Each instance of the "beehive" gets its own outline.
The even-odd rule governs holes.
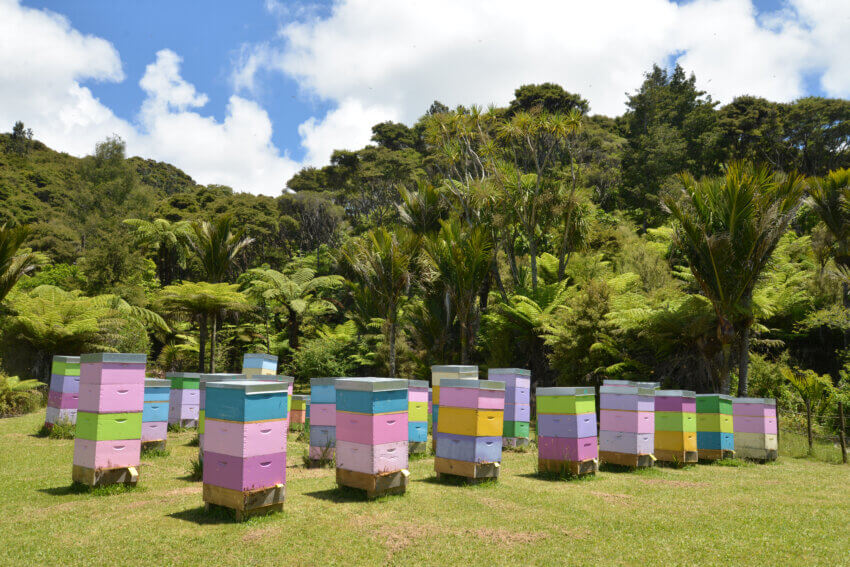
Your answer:
[[[166,373],[165,378],[170,381],[170,389],[168,423],[181,427],[199,427],[200,397],[199,385],[201,373],[189,373],[177,372],[175,373]]]
[[[733,405],[731,396],[716,394],[696,394],[697,449],[701,460],[715,460],[734,457]]]
[[[432,442],[434,451],[436,454],[437,435],[436,435],[438,424],[440,400],[440,384],[442,379],[479,380],[478,366],[460,365],[436,365],[431,367],[432,374],[431,375],[432,397],[431,409],[432,427],[433,438]]]
[[[92,486],[117,483],[134,484],[138,481],[145,385],[146,354],[131,354],[105,353],[101,354],[87,354],[80,357],[79,403],[78,407],[74,453],[73,480]]]
[[[167,438],[171,380],[148,378],[145,380],[144,395],[144,403],[142,417],[142,423],[141,440],[143,449],[152,448],[165,449]]]
[[[776,404],[775,399],[765,398],[733,398],[733,422],[735,451],[737,456],[745,458],[763,461],[775,460],[778,456],[778,434]]]
[[[531,379],[529,370],[513,368],[496,368],[488,370],[488,380],[497,381],[505,383],[505,401],[503,437],[503,446],[520,446],[527,445],[529,441],[530,431],[529,425],[531,412],[530,399],[530,393]]]
[[[335,383],[336,409],[336,474],[338,484],[365,490],[370,498],[383,494],[404,492],[407,486],[408,444],[408,403],[407,380],[387,378],[338,378]]]
[[[71,425],[76,423],[76,417],[78,406],[80,371],[80,358],[72,356],[53,356],[45,420],[45,426],[49,428],[58,423]]]
[[[236,510],[238,520],[250,514],[281,510],[285,494],[286,470],[286,421],[288,400],[287,383],[281,382],[256,380],[205,382],[205,441],[203,479],[203,499],[206,504],[222,506]],[[244,504],[259,501],[259,505]]]
[[[600,413],[599,454],[602,461],[614,464],[636,467],[653,466],[655,459],[653,455],[655,442],[655,388],[628,384],[611,384],[600,387]]]
[[[419,454],[427,452],[428,422],[429,406],[428,402],[429,398],[429,391],[428,382],[423,380],[408,380],[408,449],[410,454]]]
[[[206,392],[206,384],[213,382],[234,381],[245,381],[246,377],[241,374],[215,373],[213,374],[201,374],[199,378],[199,411],[198,426],[199,448],[199,460],[203,461],[205,430],[205,414]]]
[[[277,375],[278,357],[275,355],[260,353],[245,353],[243,356],[242,373],[248,379],[252,379],[257,376],[268,375]]]
[[[698,461],[696,407],[695,392],[686,390],[656,390],[655,395],[655,428],[654,453],[657,460],[667,462],[680,464]]]
[[[306,423],[307,415],[307,409],[310,402],[310,395],[293,395],[291,405],[290,425],[294,424],[298,424],[302,426]]]
[[[502,434],[504,426],[505,382],[442,378],[440,382],[440,415],[435,435],[437,439],[435,461],[435,470],[439,476],[445,474],[473,479],[498,477],[502,453]]]
[[[538,467],[541,472],[552,472],[576,474],[594,474],[598,468],[598,449],[595,390],[589,387],[548,387],[536,389],[538,445]]]
[[[336,378],[331,377],[311,378],[310,410],[311,412],[309,458],[314,465],[325,465],[332,461],[335,455],[336,437],[336,397],[335,384]]]

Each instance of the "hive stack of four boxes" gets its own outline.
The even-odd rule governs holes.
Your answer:
[[[775,400],[767,398],[733,398],[733,419],[735,452],[738,457],[762,461],[769,461],[776,460],[778,453],[778,426]]]
[[[734,457],[733,401],[731,396],[718,394],[696,394],[697,426],[697,449],[700,460],[717,460]]]
[[[423,454],[427,452],[428,421],[429,405],[429,391],[428,382],[423,380],[408,380],[408,446],[409,454]]]
[[[169,380],[171,388],[169,398],[168,423],[177,427],[199,427],[200,393],[199,389],[200,373],[189,373],[177,372],[175,373],[166,373],[165,378]]]
[[[595,390],[589,387],[549,387],[536,389],[538,442],[538,471],[576,476],[596,473],[598,469],[598,453]]]
[[[145,382],[144,397],[144,405],[142,417],[141,445],[143,451],[150,450],[166,450],[167,439],[170,395],[170,380],[147,378]]]
[[[600,414],[599,453],[601,462],[632,467],[652,467],[655,462],[654,452],[655,444],[655,393],[659,385],[655,382],[636,382],[620,380],[605,380],[600,390]]]
[[[336,378],[329,377],[311,378],[311,386],[310,403],[311,411],[309,452],[308,457],[312,466],[324,466],[332,462],[335,457],[336,435],[336,395],[335,384]]]
[[[655,395],[655,436],[654,455],[658,461],[676,464],[694,463],[698,461],[697,440],[696,403],[696,393],[688,390],[656,390]]]
[[[440,393],[441,381],[444,379],[477,380],[479,379],[478,367],[467,365],[436,365],[431,367],[431,378],[432,394],[431,398],[432,432],[432,449],[436,454],[438,425],[440,402]]]
[[[494,368],[488,370],[488,380],[497,381],[505,383],[505,401],[503,435],[503,445],[507,447],[516,447],[529,445],[531,407],[530,402],[530,393],[531,379],[529,370],[514,368]]]
[[[76,423],[76,416],[78,408],[79,382],[80,376],[80,358],[72,356],[54,356],[52,362],[51,377],[45,421],[45,426],[49,429],[55,424],[72,425]]]

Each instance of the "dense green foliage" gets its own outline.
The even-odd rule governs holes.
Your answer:
[[[520,86],[507,108],[449,107],[436,101],[414,125],[384,122],[373,127],[372,144],[359,150],[336,150],[325,167],[303,169],[288,182],[288,191],[276,198],[248,195],[223,186],[201,186],[171,165],[124,155],[123,141],[110,137],[82,160],[47,149],[20,124],[0,142],[0,181],[3,283],[10,290],[2,305],[0,354],[7,372],[44,379],[48,356],[96,349],[148,351],[152,370],[235,369],[245,349],[273,352],[299,381],[317,375],[393,375],[426,378],[430,364],[463,362],[531,368],[537,384],[599,383],[605,377],[661,380],[666,386],[776,396],[782,404],[804,410],[804,399],[782,376],[791,366],[811,371],[834,386],[816,412],[829,412],[846,390],[850,259],[850,101],[812,97],[782,104],[744,95],[721,107],[678,67],[668,71],[655,66],[627,101],[627,112],[616,119],[592,114],[588,101],[551,83]]]

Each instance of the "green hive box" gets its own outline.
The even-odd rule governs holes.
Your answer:
[[[80,365],[78,357],[54,357],[51,370],[53,375],[68,376],[80,376]],[[69,359],[71,358],[76,358],[77,362],[70,362],[64,359]]]
[[[200,378],[200,374],[181,374],[172,375],[166,376],[171,382],[171,389],[199,389]]]
[[[595,412],[595,395],[581,395],[579,396],[537,396],[537,410],[538,414],[579,414]]]
[[[516,438],[529,438],[530,430],[530,424],[526,422],[504,421],[503,430],[503,437]]]
[[[698,413],[696,418],[697,428],[698,432],[709,432],[734,433],[733,415],[718,413]]]
[[[662,431],[687,432],[697,432],[696,414],[683,412],[673,412],[657,411],[655,414],[655,431]]]
[[[732,415],[733,411],[732,402],[731,397],[718,395],[696,395],[696,411],[699,413],[718,413]]]
[[[130,440],[141,438],[142,412],[101,414],[86,412],[77,412],[76,437],[82,439],[97,441]]]

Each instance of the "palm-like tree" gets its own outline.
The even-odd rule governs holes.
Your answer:
[[[842,169],[830,172],[826,177],[811,179],[808,184],[808,194],[807,203],[818,215],[826,227],[829,237],[829,251],[839,269],[845,271],[850,270],[850,169]],[[843,299],[845,307],[850,307],[850,288],[845,281]]]
[[[225,311],[239,312],[250,310],[250,305],[245,296],[239,292],[237,284],[198,282],[185,282],[180,284],[167,286],[161,290],[158,299],[164,310],[174,313],[182,313],[197,321],[199,325],[199,373],[204,371],[206,341],[209,329],[210,343],[209,373],[215,373],[217,333],[217,323],[220,312]]]
[[[5,222],[0,228],[0,302],[4,299],[22,276],[30,272],[47,261],[46,257],[40,253],[27,251],[20,253],[20,249],[30,232],[29,226],[8,226]]]
[[[214,283],[226,282],[228,277],[234,270],[238,256],[255,240],[244,235],[244,230],[236,227],[232,218],[228,215],[223,215],[216,218],[213,222],[203,221],[196,221],[191,224],[192,234],[188,241],[200,264],[207,281]]]
[[[303,267],[288,275],[272,269],[258,268],[250,270],[240,278],[245,293],[255,301],[264,312],[285,316],[287,334],[290,349],[298,348],[303,324],[308,317],[319,317],[337,312],[337,307],[323,296],[326,292],[344,285],[344,279],[339,275],[317,276],[313,268]],[[267,351],[271,351],[270,332],[267,327],[266,338]]]
[[[438,274],[438,280],[445,290],[446,298],[454,309],[460,326],[462,363],[467,364],[469,357],[469,348],[472,337],[471,323],[475,310],[475,303],[484,282],[489,275],[492,250],[492,245],[487,230],[481,226],[469,227],[454,219],[447,222],[443,220],[440,232],[433,239],[425,240],[425,249],[430,260]]]
[[[783,376],[791,387],[798,393],[803,401],[806,411],[807,423],[808,451],[810,455],[813,449],[812,413],[821,409],[833,392],[832,382],[827,377],[819,375],[811,370],[793,370],[783,366],[780,370]]]
[[[340,256],[343,263],[359,281],[364,291],[372,297],[372,303],[379,307],[388,324],[389,371],[391,378],[396,376],[396,340],[399,311],[405,297],[409,292],[414,273],[413,264],[420,247],[420,238],[407,230],[397,230],[392,233],[381,227],[372,230],[360,238],[350,241],[341,251]]]
[[[740,340],[739,379],[738,394],[745,397],[747,391],[749,331],[753,321],[753,290],[778,243],[799,208],[803,193],[803,178],[795,174],[781,176],[769,171],[766,167],[743,163],[732,163],[721,177],[697,180],[688,175],[681,176],[682,191],[664,197],[664,203],[676,221],[675,241],[689,263],[691,271],[703,294],[712,302],[717,318],[717,334],[723,349],[721,393],[730,393],[730,347],[737,336]]]
[[[177,270],[185,268],[187,256],[187,243],[192,232],[190,224],[186,221],[180,221],[172,223],[166,219],[158,218],[152,221],[140,219],[128,219],[123,222],[134,229],[135,243],[155,255],[159,279],[163,286],[171,284],[178,277]]]
[[[409,191],[402,187],[398,189],[403,203],[398,205],[400,221],[417,235],[432,234],[440,230],[440,220],[446,217],[447,207],[443,196],[438,188],[424,181],[419,181],[416,191]]]

